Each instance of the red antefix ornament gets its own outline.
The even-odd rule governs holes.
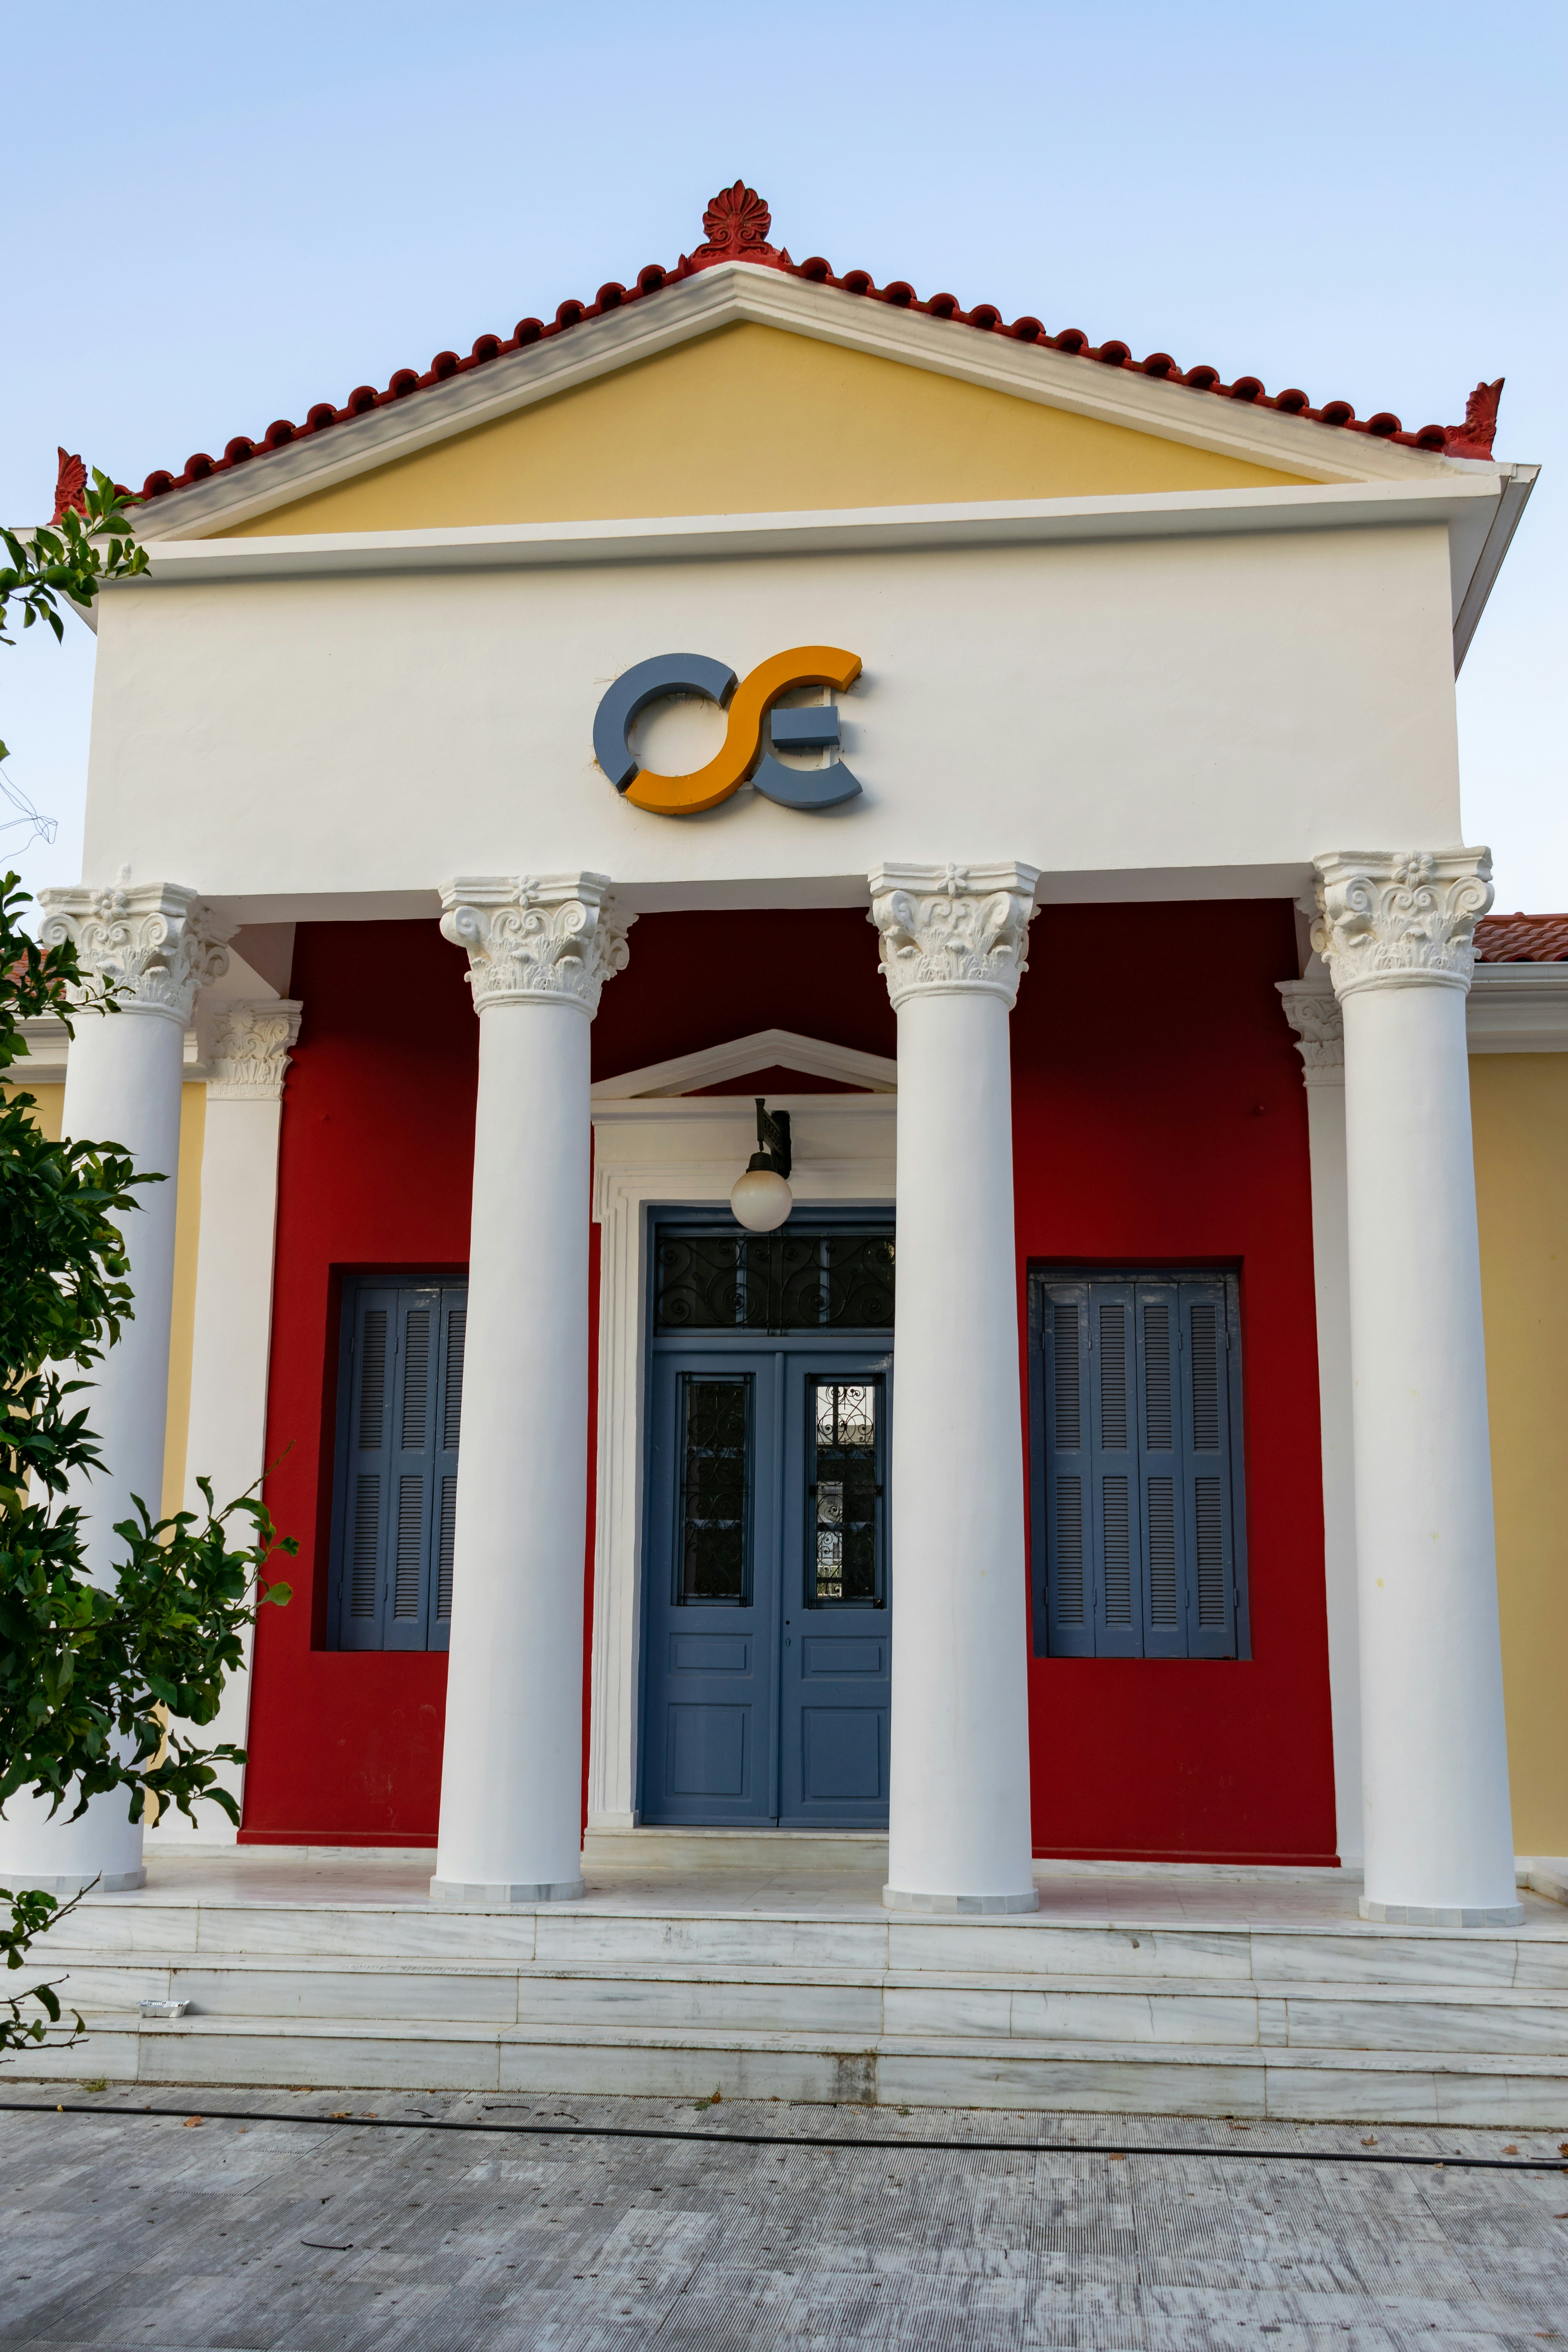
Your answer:
[[[85,494],[89,472],[80,455],[69,455],[63,446],[58,446],[58,465],[52,524],[58,525],[68,510],[86,515]]]
[[[1481,382],[1468,398],[1464,425],[1447,427],[1443,454],[1455,457],[1488,459],[1492,457],[1500,394],[1505,379],[1500,378],[1491,383]]]
[[[707,240],[690,257],[695,266],[738,259],[758,262],[787,263],[788,256],[767,242],[772,215],[766,202],[739,178],[732,186],[720,191],[706,207],[703,222]]]

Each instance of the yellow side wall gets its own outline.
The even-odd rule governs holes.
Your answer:
[[[664,353],[236,526],[234,536],[362,531],[574,520],[1125,494],[1295,484],[1303,478],[768,327],[742,323]]]
[[[32,1085],[22,1079],[16,1087],[6,1088],[7,1098],[14,1091],[26,1091],[34,1097],[37,1108],[37,1123],[47,1139],[58,1140],[61,1133],[64,1093],[63,1084],[47,1084]]]
[[[183,1087],[170,1366],[163,1476],[161,1510],[165,1517],[182,1507],[191,1391],[197,1249],[201,1211],[201,1172],[207,1092],[204,1084],[188,1084]],[[37,1100],[38,1122],[48,1138],[58,1139],[61,1131],[64,1092],[63,1085],[25,1085]]]
[[[1564,1693],[1568,1685],[1568,1055],[1475,1055],[1470,1064],[1508,1734],[1516,1852],[1527,1854],[1568,1855],[1568,1755]]]

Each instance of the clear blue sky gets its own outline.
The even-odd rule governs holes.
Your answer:
[[[0,515],[24,521],[47,514],[59,441],[128,482],[690,248],[709,194],[742,174],[773,204],[775,241],[871,272],[1177,356],[1422,423],[1458,421],[1477,378],[1506,374],[1499,452],[1547,465],[1459,685],[1467,838],[1494,845],[1500,908],[1568,908],[1564,734],[1564,58],[1563,5],[885,5],[879,0],[742,10],[620,0],[577,6],[347,0],[18,5],[0,24],[0,79],[10,141],[3,241],[6,363],[0,384]],[[91,638],[73,624],[63,652],[42,634],[0,658],[0,719],[15,782],[60,820],[57,846],[13,856],[30,885],[77,877],[91,677]]]

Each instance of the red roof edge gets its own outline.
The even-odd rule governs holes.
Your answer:
[[[1476,953],[1478,961],[1489,964],[1568,961],[1568,914],[1516,914],[1505,916],[1490,915],[1476,925]]]
[[[772,216],[767,203],[740,179],[714,197],[704,213],[705,242],[671,268],[647,264],[630,286],[611,281],[601,287],[593,301],[564,300],[550,322],[525,317],[508,338],[481,334],[465,358],[449,350],[437,353],[424,372],[400,368],[381,392],[369,385],[356,386],[341,406],[326,401],[312,405],[300,424],[276,419],[260,436],[235,436],[217,457],[195,452],[179,473],[159,469],[147,476],[142,495],[150,500],[234,469],[282,447],[485,365],[502,355],[569,331],[583,322],[653,296],[709,267],[737,260],[771,268],[802,279],[925,315],[1245,404],[1449,457],[1489,458],[1503,379],[1477,385],[1462,425],[1427,425],[1412,433],[1389,411],[1360,420],[1350,403],[1338,399],[1315,408],[1305,393],[1291,387],[1270,396],[1258,378],[1245,375],[1226,385],[1211,365],[1184,369],[1162,352],[1136,361],[1126,344],[1113,340],[1096,346],[1076,327],[1051,335],[1035,316],[1005,321],[996,307],[984,303],[967,310],[948,292],[921,299],[904,280],[879,288],[865,270],[837,276],[825,258],[812,256],[799,264],[768,242]]]

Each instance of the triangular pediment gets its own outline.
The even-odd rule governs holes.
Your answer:
[[[750,1081],[760,1093],[851,1091],[887,1095],[897,1091],[897,1060],[776,1028],[754,1033],[687,1055],[599,1080],[591,1089],[595,1103],[745,1092]]]
[[[268,510],[234,527],[241,536],[398,530],[665,515],[751,513],[1291,486],[1306,477],[945,374],[900,359],[754,320],[737,320]]]

